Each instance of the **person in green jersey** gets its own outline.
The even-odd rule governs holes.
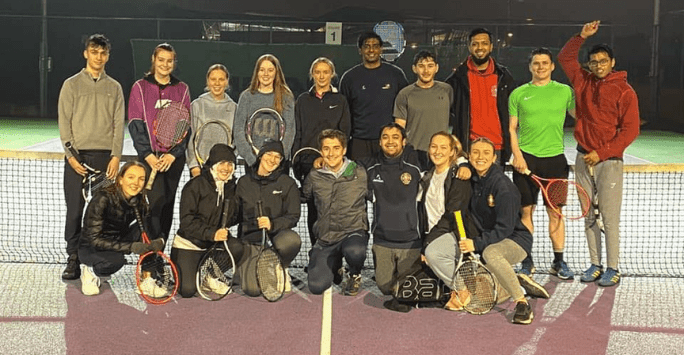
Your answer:
[[[551,75],[555,67],[552,53],[546,48],[537,48],[532,51],[529,57],[529,68],[533,80],[515,89],[509,99],[510,130],[512,154],[512,164],[514,168],[513,179],[521,194],[522,222],[534,234],[532,215],[535,209],[540,189],[524,172],[528,169],[538,176],[545,178],[567,178],[569,168],[564,153],[563,128],[567,112],[575,118],[575,103],[573,91],[569,86],[552,80]],[[547,205],[546,209],[549,219],[549,233],[554,251],[554,260],[549,272],[564,280],[573,279],[573,274],[562,258],[565,245],[565,227],[563,219]],[[534,272],[534,264],[530,255],[522,263],[521,273],[530,274]]]

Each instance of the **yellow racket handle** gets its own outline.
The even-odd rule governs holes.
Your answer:
[[[458,210],[454,212],[455,219],[456,221],[460,240],[464,240],[467,238],[466,235],[463,221],[462,214],[460,210]]]

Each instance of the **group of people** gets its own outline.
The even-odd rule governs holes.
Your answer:
[[[442,82],[434,80],[440,66],[435,55],[427,50],[416,53],[412,68],[418,79],[410,85],[400,68],[381,59],[383,40],[372,31],[359,36],[358,47],[362,62],[342,74],[339,92],[331,83],[336,74],[334,63],[324,56],[313,61],[309,72],[313,86],[295,99],[276,56],[265,54],[257,60],[250,85],[235,102],[226,94],[230,75],[224,65],[214,64],[208,69],[206,92],[191,103],[188,86],[173,75],[177,56],[172,46],[163,42],[154,49],[150,71],[133,85],[128,104],[129,131],[140,161],[120,165],[125,111],[121,86],[104,72],[111,44],[102,34],[89,37],[84,52],[86,68],[64,82],[59,101],[59,123],[62,142],[76,146],[84,163],[106,172],[116,183],[93,196],[83,217],[84,202],[79,191],[85,168],[66,150],[64,185],[68,211],[65,232],[68,257],[63,279],[81,278],[83,294],[98,294],[101,280],[123,267],[125,254],[161,250],[169,239],[176,191],[185,165],[193,178],[182,188],[179,231],[174,231],[171,258],[178,266],[181,297],[195,296],[195,272],[203,254],[214,242],[228,241],[243,292],[254,297],[261,293],[245,263],[256,253],[264,229],[286,268],[301,250],[301,237],[293,230],[300,218],[300,203],[308,204],[307,222],[312,246],[307,267],[309,292],[319,295],[334,284],[341,284],[343,294],[355,296],[361,288],[361,275],[371,232],[375,279],[381,293],[394,296],[404,277],[426,267],[447,285],[451,284],[460,253],[479,253],[499,285],[501,301],[511,298],[516,302],[513,323],[529,324],[534,316],[525,296],[548,297],[547,291],[530,276],[536,270],[531,256],[534,211],[540,190],[526,174],[527,169],[544,178],[567,178],[569,168],[564,155],[563,127],[567,111],[575,120],[577,145],[576,180],[587,191],[597,188],[605,230],[608,260],[605,272],[601,262],[601,231],[591,214],[584,220],[591,264],[580,280],[610,287],[618,283],[618,228],[622,191],[622,154],[639,132],[638,101],[623,72],[614,71],[615,59],[608,45],[595,45],[589,52],[586,71],[577,59],[582,43],[598,31],[599,21],[586,24],[580,34],[571,38],[557,57],[573,88],[550,79],[555,66],[552,53],[544,47],[533,50],[528,59],[532,80],[518,88],[506,67],[492,59],[493,35],[482,27],[469,33],[469,57]],[[157,145],[153,123],[157,112],[169,102],[180,102],[190,110],[193,131],[206,121],[221,120],[232,129],[234,147],[221,143],[214,145],[204,165],[197,161],[187,139],[169,151]],[[267,106],[282,115],[286,130],[282,140],[268,141],[255,150],[245,137],[245,124],[250,114]],[[565,235],[563,218],[547,207],[554,259],[549,272],[564,280],[574,278],[563,258]],[[469,302],[469,293],[454,289],[444,301],[446,310],[462,310]],[[453,212],[463,212],[467,240],[460,241]],[[141,243],[139,222],[146,224],[154,238],[151,244]],[[412,307],[393,298],[384,304],[388,308],[406,312]],[[310,149],[290,168],[292,155],[306,146],[320,150],[320,157]],[[246,174],[236,180],[236,154],[245,159]],[[221,222],[224,211],[229,215],[227,226],[238,225],[238,236],[232,236]],[[160,172],[149,191],[142,190],[152,168]],[[156,295],[165,293],[153,281],[140,291]],[[514,169],[513,181],[504,174],[504,166],[509,160]],[[373,204],[373,224],[369,225],[366,205]],[[289,274],[284,289],[292,289]],[[516,273],[513,266],[522,262],[522,268]],[[263,215],[256,210],[263,203]],[[143,220],[136,222],[136,210]]]

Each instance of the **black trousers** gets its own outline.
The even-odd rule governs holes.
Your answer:
[[[179,280],[179,287],[178,291],[183,298],[193,297],[197,291],[196,286],[196,276],[200,262],[206,251],[180,249],[175,247],[171,249],[171,259],[175,264],[177,268]],[[230,251],[236,263],[242,258],[243,252],[243,244],[235,238],[229,238],[227,242]]]
[[[124,253],[119,251],[103,250],[99,250],[89,246],[81,246],[78,250],[79,259],[82,264],[92,267],[97,276],[109,276],[122,268],[126,262]],[[130,228],[128,234],[122,236],[121,240],[128,241],[140,241],[140,230],[137,226]]]
[[[65,158],[65,164],[63,178],[64,195],[67,209],[66,216],[64,238],[66,242],[66,251],[68,255],[78,254],[79,242],[82,226],[82,221],[85,201],[82,195],[82,185],[83,177],[75,172]],[[83,162],[97,170],[106,171],[108,165],[111,158],[111,151],[103,150],[80,150],[79,154]]]
[[[158,172],[152,187],[147,193],[150,210],[150,222],[151,226],[147,226],[150,239],[155,239],[161,237],[166,241],[168,238],[173,220],[175,198],[180,179],[183,172],[186,160],[185,155],[175,160],[168,171],[164,172]],[[143,161],[150,172],[151,170],[150,165]]]
[[[321,294],[332,285],[334,275],[342,265],[343,256],[349,267],[349,274],[354,275],[359,274],[364,265],[369,237],[366,231],[357,231],[351,233],[343,240],[334,244],[324,246],[319,242],[315,244],[310,254],[310,259],[308,267],[308,282],[309,290],[314,294]]]

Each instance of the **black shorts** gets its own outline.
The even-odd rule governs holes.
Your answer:
[[[569,169],[564,153],[556,156],[541,158],[522,152],[524,158],[530,171],[537,176],[544,178],[557,178],[568,179]],[[540,190],[539,186],[528,176],[521,174],[514,170],[513,173],[513,182],[517,187],[521,194],[521,206],[537,205],[537,203]],[[544,204],[547,205],[547,203],[544,199]]]

